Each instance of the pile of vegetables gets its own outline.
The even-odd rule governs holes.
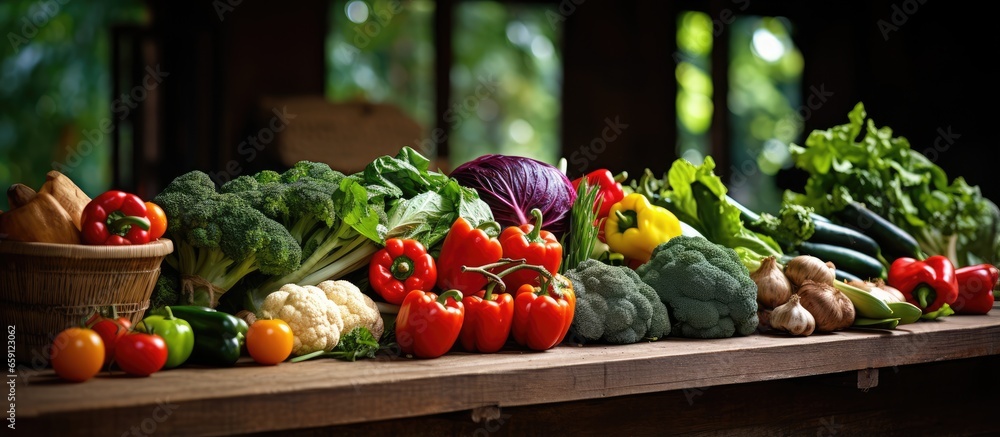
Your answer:
[[[429,160],[406,146],[396,155],[379,157],[358,174],[344,175],[321,163],[302,161],[282,173],[267,170],[235,178],[217,189],[206,173],[195,171],[179,176],[153,199],[162,206],[170,220],[166,235],[174,241],[176,249],[166,260],[177,280],[165,279],[158,284],[154,307],[179,302],[215,307],[222,302],[225,309],[235,312],[242,308],[257,313],[267,295],[287,284],[316,285],[323,281],[338,279],[367,266],[372,256],[384,243],[386,238],[410,238],[420,241],[425,247],[436,248],[456,219],[462,217],[476,226],[492,220],[492,212],[473,190],[463,187],[446,175],[429,170]]]
[[[945,256],[957,267],[986,263],[996,265],[1000,262],[1000,211],[992,201],[983,197],[978,187],[968,185],[962,177],[950,180],[942,169],[912,147],[906,137],[893,137],[893,131],[887,127],[878,128],[873,120],[869,119],[862,103],[858,103],[848,115],[849,123],[812,132],[802,146],[793,145],[790,151],[796,166],[810,174],[803,193],[786,192],[786,198],[793,203],[813,207],[819,214],[832,215],[852,202],[857,202],[914,236],[924,254]],[[857,222],[851,224],[857,226],[865,225]],[[898,256],[911,254],[889,254]]]
[[[710,156],[699,165],[678,158],[660,178],[648,169],[635,179],[600,168],[572,181],[556,166],[519,156],[485,155],[446,174],[430,170],[430,161],[406,146],[397,155],[378,157],[361,172],[345,175],[322,163],[303,161],[282,172],[268,170],[235,178],[219,187],[204,173],[195,171],[179,176],[152,200],[165,212],[166,233],[177,249],[165,261],[149,315],[135,330],[110,316],[98,319],[104,345],[100,365],[113,363],[119,338],[148,333],[166,345],[160,367],[128,370],[128,357],[117,363],[130,373],[146,374],[191,363],[230,366],[246,351],[261,365],[328,357],[352,360],[371,356],[389,344],[416,358],[435,358],[456,349],[491,354],[510,347],[544,352],[561,343],[632,344],[671,337],[723,338],[773,332],[802,336],[853,328],[882,329],[958,314],[985,314],[991,310],[1000,277],[1000,210],[960,177],[950,182],[943,171],[886,128],[876,128],[859,103],[845,125],[811,133],[803,146],[791,146],[796,165],[811,174],[802,194],[788,190],[778,211],[756,212],[730,198]],[[95,359],[71,354],[85,365],[65,378],[85,381]],[[34,193],[19,187],[10,191],[11,205],[27,205]],[[80,215],[84,223],[112,224],[109,215]]]
[[[46,176],[46,181],[37,192],[29,186],[18,183],[12,184],[7,191],[8,204],[13,208],[5,213],[0,212],[0,240],[5,240],[38,243],[104,245],[136,245],[158,240],[164,234],[166,227],[165,213],[157,204],[143,200],[138,195],[118,190],[109,190],[92,199],[86,194],[67,176],[53,169]]]

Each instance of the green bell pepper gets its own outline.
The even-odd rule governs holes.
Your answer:
[[[192,354],[195,342],[195,334],[190,324],[186,321],[173,315],[168,306],[163,315],[151,315],[145,318],[136,325],[135,330],[149,334],[156,334],[163,338],[167,346],[167,361],[162,368],[166,369],[177,367],[187,361]]]
[[[190,361],[202,364],[217,366],[230,366],[235,364],[241,355],[248,326],[244,320],[224,312],[202,306],[192,305],[184,306],[167,306],[153,311],[154,315],[170,311],[178,317],[182,318],[189,322],[194,332],[194,349]]]

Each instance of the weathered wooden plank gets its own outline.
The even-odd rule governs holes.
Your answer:
[[[82,384],[63,384],[48,370],[23,372],[17,382],[17,415],[19,427],[44,432],[71,428],[103,435],[127,433],[135,426],[142,433],[152,428],[168,434],[214,435],[316,427],[430,415],[487,406],[514,407],[717,386],[993,355],[1000,352],[1000,315],[954,316],[939,322],[923,322],[892,331],[849,331],[798,338],[775,335],[760,335],[720,340],[671,340],[624,346],[561,346],[546,352],[505,351],[491,355],[455,353],[433,360],[385,357],[353,363],[327,360],[263,367],[245,361],[233,368],[182,368],[157,373],[148,378],[131,378],[118,374],[104,375]]]
[[[867,391],[855,389],[856,372],[850,372],[782,380],[682,390],[553,404],[501,408],[492,420],[473,422],[469,411],[341,426],[254,434],[255,437],[305,437],[337,435],[431,436],[448,435],[477,436],[626,435],[635,436],[824,436],[972,436],[1000,435],[1000,424],[990,414],[982,414],[982,407],[993,404],[1000,376],[995,370],[1000,363],[1000,356],[919,364],[884,370],[881,384]],[[945,378],[947,383],[927,383]]]

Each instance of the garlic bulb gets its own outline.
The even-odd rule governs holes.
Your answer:
[[[855,307],[849,298],[830,284],[817,282],[810,280],[805,280],[796,292],[800,297],[800,303],[815,318],[816,331],[829,332],[847,328],[853,324],[855,316]]]
[[[770,318],[770,324],[773,328],[787,332],[793,335],[797,335],[808,336],[814,332],[816,325],[816,321],[812,314],[801,305],[799,295],[792,295],[788,301],[774,309],[771,313]]]
[[[759,268],[750,275],[751,278],[757,286],[757,302],[763,307],[767,309],[772,309],[786,302],[791,295],[791,284],[779,266],[774,256],[768,256],[762,260]]]
[[[809,255],[799,255],[790,260],[785,266],[784,272],[792,285],[796,288],[800,287],[804,281],[811,280],[819,283],[832,284],[835,279],[835,268],[832,263],[825,263],[817,257]]]

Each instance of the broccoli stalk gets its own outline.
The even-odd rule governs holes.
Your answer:
[[[181,300],[186,303],[212,307],[218,305],[219,298],[247,276],[258,271],[267,274],[283,274],[294,270],[300,264],[301,250],[287,230],[280,224],[268,218],[239,196],[217,192],[213,181],[204,172],[192,171],[177,178],[152,200],[164,209],[168,219],[166,235],[175,244],[175,251],[166,258],[167,264],[178,271],[181,281]]]
[[[281,174],[269,171],[250,176],[241,176],[223,185],[219,191],[243,198],[252,206],[283,226],[301,249],[302,262],[293,270],[264,278],[260,284],[248,290],[243,303],[245,308],[255,312],[266,296],[286,284],[315,285],[325,280],[337,279],[367,264],[381,242],[379,205],[380,199],[369,197],[369,193],[356,179],[347,177],[322,163],[301,161]]]
[[[257,287],[257,291],[253,294],[254,308],[260,303],[267,294],[279,288],[284,284],[293,283],[301,285],[315,285],[325,280],[335,280],[367,264],[372,256],[378,249],[377,243],[364,235],[359,234],[350,226],[342,223],[338,228],[315,232],[306,245],[316,245],[309,257],[302,262],[299,268],[292,272],[282,276],[269,278],[266,282]]]

